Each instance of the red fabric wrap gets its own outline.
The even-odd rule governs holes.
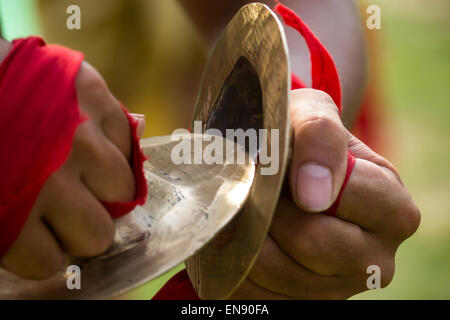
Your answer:
[[[305,40],[310,51],[311,57],[312,88],[324,91],[330,95],[341,113],[341,89],[339,77],[333,59],[327,50],[320,41],[303,21],[290,9],[278,3],[274,9],[282,18],[285,24],[297,30]],[[171,299],[175,300],[184,299],[198,299],[194,289],[189,280],[186,270],[182,270],[167,282],[152,299],[158,300]],[[345,178],[337,199],[329,209],[325,213],[331,215],[335,215],[339,205],[343,192],[353,170],[356,160],[352,153],[348,150],[347,157],[347,166]],[[293,90],[307,87],[296,74],[292,74],[291,81],[291,89]]]
[[[64,163],[71,149],[73,137],[77,126],[88,118],[80,113],[75,86],[75,80],[83,58],[82,53],[55,45],[47,46],[43,40],[37,37],[14,40],[12,49],[0,66],[0,175],[0,257],[10,248],[19,234],[40,191],[48,177]],[[147,190],[142,170],[143,157],[136,134],[136,120],[127,114],[133,139],[133,156],[132,165],[136,180],[137,200],[124,204],[104,204],[115,218],[129,211],[136,205],[144,202]]]
[[[186,269],[183,269],[171,278],[156,294],[151,300],[200,300],[195,291],[189,279]]]
[[[127,112],[127,111],[121,103],[121,106],[126,115],[130,125],[132,141],[132,146],[131,165],[135,179],[135,200],[128,202],[102,202],[103,205],[108,211],[113,218],[118,218],[128,213],[137,205],[142,205],[145,203],[147,196],[147,185],[143,169],[143,163],[146,158],[141,149],[139,144],[139,140],[137,133],[138,120]]]

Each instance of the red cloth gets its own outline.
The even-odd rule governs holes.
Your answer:
[[[305,40],[310,51],[311,59],[311,68],[312,88],[323,91],[329,94],[341,112],[341,87],[336,67],[330,54],[320,41],[306,24],[301,19],[296,13],[282,4],[278,3],[274,9],[282,18],[284,23],[299,32],[300,34]],[[292,81],[292,88],[294,89],[306,87],[294,74]]]
[[[75,130],[81,122],[88,118],[80,112],[75,87],[75,80],[83,58],[82,53],[55,45],[47,46],[43,40],[37,37],[13,40],[13,47],[0,66],[0,196],[0,257],[10,248],[19,234],[40,191],[47,178],[64,163],[70,151]],[[114,218],[130,211],[135,205],[145,202],[147,187],[142,170],[143,155],[140,150],[136,133],[137,121],[127,114],[133,139],[133,157],[132,164],[136,182],[136,201],[124,204],[104,204]]]
[[[300,33],[307,43],[311,56],[311,62],[312,88],[324,91],[330,95],[341,113],[341,89],[339,77],[332,57],[320,41],[303,21],[290,9],[278,3],[274,9],[282,18],[285,24],[295,29]],[[182,270],[167,282],[152,299],[157,300],[174,300],[187,299],[185,300],[199,299],[188,277],[186,270]],[[352,153],[348,150],[347,157],[347,168],[345,178],[337,199],[329,209],[325,213],[331,215],[335,215],[343,192],[353,170],[356,160]],[[307,87],[302,80],[292,73],[291,80],[291,90]]]
[[[195,291],[189,279],[186,269],[183,269],[171,278],[157,293],[151,300],[200,300]]]

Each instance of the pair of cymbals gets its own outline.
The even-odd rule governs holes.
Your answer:
[[[256,154],[251,154],[257,163],[247,156],[245,163],[175,164],[172,158],[173,148],[179,143],[170,136],[141,139],[141,146],[148,159],[143,165],[149,189],[147,202],[116,221],[116,236],[112,247],[103,255],[90,259],[68,259],[68,264],[80,265],[82,289],[69,290],[67,286],[68,275],[64,268],[52,278],[40,281],[21,279],[0,269],[0,299],[38,298],[43,299],[103,299],[117,297],[157,277],[184,261],[191,281],[199,296],[204,299],[226,299],[236,290],[248,274],[266,236],[276,207],[287,165],[289,142],[289,123],[288,102],[290,87],[290,75],[287,45],[282,25],[273,12],[263,4],[254,3],[245,6],[235,15],[219,39],[206,68],[193,117],[193,121],[201,121],[203,133],[210,128],[225,134],[227,129],[265,129],[267,134],[258,137],[258,151],[267,154],[277,151],[277,171],[273,174],[263,174],[266,164],[260,163]],[[204,142],[207,135],[193,133],[184,135],[185,141]],[[223,155],[237,152],[248,146],[233,142],[231,149],[224,146]],[[225,138],[218,135],[205,140],[218,139],[227,145]],[[278,139],[273,139],[273,132],[277,132]],[[207,144],[202,142],[203,151]]]

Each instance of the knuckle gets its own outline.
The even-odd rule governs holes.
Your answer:
[[[301,228],[301,232],[296,233],[293,244],[294,246],[294,250],[303,256],[307,257],[312,259],[321,257],[325,253],[327,252],[327,245],[326,236],[318,223],[308,223],[308,225]]]
[[[406,216],[406,220],[409,222],[405,229],[406,233],[406,235],[410,236],[414,234],[417,230],[420,224],[421,218],[421,214],[419,208],[411,201],[406,211],[407,212]]]
[[[88,63],[84,61],[81,66],[80,70],[77,76],[76,83],[78,85],[82,88],[91,89],[97,89],[102,88],[102,89],[106,88],[106,84],[102,77],[95,68]]]
[[[84,95],[91,97],[101,95],[107,90],[108,90],[107,86],[105,82],[99,73],[91,66],[84,61],[76,78],[76,86],[79,91]]]
[[[98,71],[87,63],[84,61],[77,76],[76,83],[77,92],[80,103],[80,107],[91,116],[101,116],[107,113],[113,112],[120,109],[118,102],[111,94],[106,83],[103,78],[98,72]]]
[[[385,227],[390,226],[386,229],[386,233],[391,235],[393,239],[398,240],[401,242],[414,234],[417,230],[420,224],[421,218],[420,210],[414,202],[410,194],[396,173],[392,170],[382,166],[380,167],[387,181],[387,190],[395,190],[395,192],[389,192],[389,201],[385,202],[388,204],[383,209],[389,217],[385,220],[388,221],[388,226],[386,223]]]
[[[338,108],[334,102],[330,95],[323,91],[309,88],[293,90],[291,94],[293,102],[291,110],[294,112],[299,111],[313,111],[322,110],[326,112],[331,112],[331,114],[339,116],[339,112]]]
[[[330,95],[324,91],[310,88],[302,88],[304,89],[300,89],[292,90],[292,93],[291,93],[294,98],[309,99],[320,102],[334,104],[334,102]]]
[[[102,154],[98,151],[99,147],[97,140],[97,135],[93,127],[92,123],[89,121],[80,124],[76,130],[74,138],[73,147],[74,153],[78,153],[83,157],[95,155],[99,155]]]
[[[129,163],[126,157],[118,147],[110,143],[101,143],[97,137],[87,132],[76,135],[76,148],[75,153],[77,153],[81,168],[81,177],[85,183],[95,189],[95,193],[104,201],[129,201],[134,197],[135,189],[134,176]]]
[[[347,141],[345,132],[344,128],[340,122],[337,122],[329,117],[328,115],[321,114],[317,114],[302,121],[297,121],[297,123],[294,123],[294,129],[296,133],[296,138],[301,138],[303,141],[305,138],[318,139],[318,137],[322,137],[326,136],[328,139],[321,139],[322,143],[326,143],[332,146],[339,145],[346,145]]]
[[[103,118],[102,116],[101,122],[102,126],[109,122],[113,125],[118,127],[120,131],[124,131],[121,129],[124,128],[129,132],[129,126],[128,121],[121,107],[119,102],[114,98],[113,99],[109,99],[102,104]]]
[[[120,103],[114,102],[116,103],[109,104],[110,106],[104,116],[102,123],[103,126],[110,124],[116,127],[116,128],[120,128],[119,131],[128,133],[129,129],[129,123],[124,112],[122,110],[119,104]]]
[[[408,201],[402,201],[396,209],[394,214],[394,218],[396,223],[398,234],[401,240],[405,240],[414,234],[417,230],[420,224],[421,218],[421,214],[419,209],[412,200],[410,195]]]
[[[391,257],[387,259],[386,260],[381,268],[381,274],[380,283],[382,288],[384,288],[388,286],[392,281],[395,273],[395,262],[394,257]]]
[[[331,96],[327,93],[325,91],[313,89],[309,89],[311,92],[311,97],[312,97],[319,103],[321,103],[333,106],[335,108],[332,108],[337,110],[337,108]]]

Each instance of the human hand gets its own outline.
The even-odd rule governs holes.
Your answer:
[[[286,191],[280,198],[270,230],[259,255],[248,277],[231,299],[345,299],[360,292],[367,290],[368,266],[375,265],[380,268],[381,287],[387,286],[394,276],[395,254],[400,244],[415,232],[420,222],[420,213],[392,164],[374,152],[347,131],[340,120],[337,107],[326,93],[310,89],[301,89],[291,92],[291,121],[294,139],[293,156],[289,171],[290,194]],[[319,213],[329,208],[336,199],[346,175],[347,148],[356,156],[356,164],[344,191],[335,217]]]
[[[119,103],[110,92],[102,78],[93,67],[84,62],[81,66],[76,79],[76,88],[80,110],[89,118],[78,126],[75,133],[71,151],[68,158],[61,168],[52,174],[44,185],[20,234],[11,248],[0,260],[3,268],[21,277],[37,279],[49,277],[63,266],[64,254],[80,257],[89,257],[97,255],[105,251],[113,241],[115,229],[113,221],[101,202],[119,202],[133,200],[135,193],[135,186],[133,173],[129,163],[131,152],[131,136],[129,123]],[[141,119],[138,125],[138,135],[142,133],[145,122]]]

